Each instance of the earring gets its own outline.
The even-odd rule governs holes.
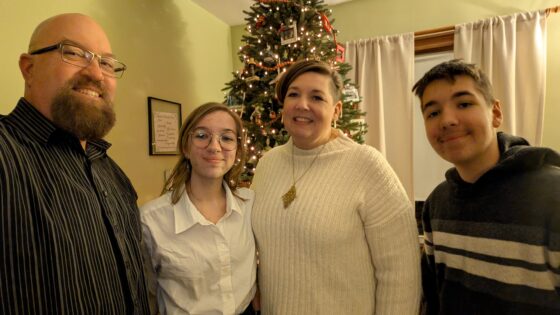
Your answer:
[[[333,126],[336,130],[337,126],[337,119],[338,119],[336,116],[334,120],[333,118]]]

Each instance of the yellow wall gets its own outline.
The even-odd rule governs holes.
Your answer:
[[[230,80],[232,66],[230,54],[231,46],[230,27],[189,0],[78,0],[59,1],[27,0],[22,1],[0,0],[0,37],[3,43],[0,52],[0,85],[2,89],[0,96],[0,115],[9,113],[23,92],[24,83],[17,65],[20,53],[26,51],[29,38],[35,26],[47,17],[64,12],[79,12],[92,16],[104,27],[112,43],[113,51],[129,68],[118,84],[116,103],[117,124],[107,138],[113,145],[108,152],[125,171],[132,181],[139,195],[139,205],[158,196],[162,186],[164,170],[172,168],[178,156],[148,156],[148,143],[147,97],[151,96],[182,103],[183,118],[195,107],[206,101],[223,101],[223,84]]]
[[[23,82],[17,64],[19,54],[25,51],[31,34],[36,24],[48,17],[62,12],[80,12],[92,16],[105,28],[112,42],[113,50],[129,67],[119,85],[116,102],[117,124],[107,138],[114,146],[108,151],[129,176],[138,192],[140,204],[158,196],[163,182],[163,171],[174,166],[177,156],[148,156],[147,96],[151,96],[183,103],[183,118],[194,107],[206,101],[223,99],[222,87],[231,79],[231,71],[241,67],[236,56],[244,26],[230,28],[189,0],[26,0],[22,1],[0,0],[0,38],[2,42],[0,53],[0,87],[0,115],[9,113],[23,92]],[[340,31],[339,39],[343,41],[422,30],[472,21],[493,16],[540,9],[560,5],[560,1],[518,1],[514,4],[509,0],[417,1],[395,0],[390,1],[370,0],[355,0],[333,7],[334,26]],[[548,66],[545,123],[543,144],[560,151],[560,90],[554,87],[560,80],[560,14],[552,14],[548,20]]]
[[[560,0],[527,1],[495,0],[426,0],[422,1],[404,0],[355,0],[332,7],[332,16],[335,20],[333,25],[339,32],[338,38],[340,42],[372,37],[418,31],[469,22],[500,15],[507,15],[519,12],[539,10],[560,5]],[[560,91],[557,87],[560,80],[560,13],[549,15],[547,20],[548,40],[547,82],[543,144],[560,152]],[[244,30],[244,25],[232,27],[232,53],[235,69],[241,68],[241,64],[237,59],[237,53]]]

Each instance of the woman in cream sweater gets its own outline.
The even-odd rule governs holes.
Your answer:
[[[331,125],[341,113],[341,78],[328,64],[317,61],[302,61],[293,64],[277,83],[276,94],[283,107],[283,123],[291,138],[286,144],[270,150],[259,162],[252,185],[256,195],[252,217],[259,258],[258,279],[263,314],[417,314],[420,295],[419,249],[416,225],[411,203],[394,172],[380,153],[372,147],[357,144]]]

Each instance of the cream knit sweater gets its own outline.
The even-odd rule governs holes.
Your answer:
[[[256,194],[252,218],[260,260],[258,278],[263,314],[285,315],[312,314],[396,314],[400,315],[417,314],[420,295],[419,249],[416,225],[411,205],[402,186],[390,166],[378,151],[369,146],[357,144],[340,133],[338,137],[327,144],[310,169],[297,183],[297,197],[288,208],[284,209],[281,197],[292,185],[292,147],[294,151],[296,179],[307,170],[311,162],[322,147],[309,150],[301,150],[293,146],[291,141],[270,151],[260,160],[252,186]]]

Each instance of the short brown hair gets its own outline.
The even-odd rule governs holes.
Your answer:
[[[171,198],[172,204],[177,203],[180,199],[186,184],[190,179],[192,170],[190,162],[185,156],[184,152],[190,143],[190,134],[200,120],[212,112],[221,111],[228,113],[234,120],[236,127],[236,132],[239,138],[236,152],[235,163],[231,169],[224,175],[224,179],[229,187],[234,193],[238,185],[240,176],[243,170],[245,162],[245,145],[246,136],[243,130],[243,124],[240,117],[223,104],[214,102],[210,102],[202,105],[193,110],[185,120],[180,132],[180,137],[178,145],[178,149],[181,155],[170,176],[163,187],[162,194],[171,191]]]
[[[468,63],[460,59],[455,59],[438,64],[430,69],[421,79],[416,82],[412,89],[413,92],[422,100],[424,92],[427,86],[434,81],[439,80],[445,80],[451,83],[455,83],[456,77],[459,76],[467,76],[473,79],[478,90],[482,93],[488,104],[492,104],[496,100],[493,94],[493,88],[487,76],[479,67],[474,64]]]
[[[337,71],[330,66],[329,64],[322,61],[314,60],[301,60],[291,65],[285,73],[281,74],[281,77],[276,85],[276,96],[280,104],[283,104],[287,92],[289,87],[296,78],[305,73],[312,72],[325,75],[331,77],[331,92],[335,103],[341,100],[343,83],[341,78]]]

